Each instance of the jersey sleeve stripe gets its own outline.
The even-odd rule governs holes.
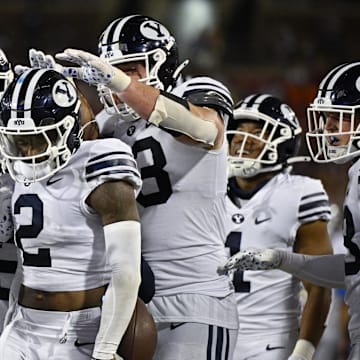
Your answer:
[[[86,176],[86,180],[89,182],[95,178],[105,175],[112,175],[121,173],[124,174],[130,174],[134,176],[135,177],[140,179],[139,173],[135,171],[122,169],[115,169],[113,170],[101,172],[92,176]]]
[[[325,193],[326,192],[318,192],[316,193],[308,194],[308,195],[301,197],[300,201],[302,201],[312,197],[321,196],[319,195],[326,197],[327,197]]]
[[[321,210],[323,211],[312,212],[308,214],[300,216],[299,216],[298,220],[302,221],[306,219],[309,223],[311,221],[315,221],[320,219],[324,220],[329,221],[331,217],[331,211]]]
[[[322,207],[324,207],[328,208],[329,206],[329,204],[327,200],[319,200],[315,201],[309,202],[308,203],[300,205],[299,209],[299,213],[301,213],[311,209]]]
[[[331,218],[331,209],[329,203],[327,194],[323,191],[319,191],[321,192],[317,192],[305,195],[301,197],[299,206],[298,211],[298,220],[303,223],[308,222],[316,221],[320,219],[320,220],[329,221]]]
[[[95,163],[96,164],[89,164],[86,168],[86,174],[88,175],[94,172],[101,171],[99,170],[115,167],[125,167],[136,168],[136,167],[135,163],[131,160],[127,159],[120,159],[116,159],[108,160]]]
[[[116,151],[114,152],[110,152],[103,154],[99,155],[89,159],[89,163],[94,162],[98,160],[103,158],[108,157],[115,155],[122,155],[129,156],[129,153],[124,151]]]

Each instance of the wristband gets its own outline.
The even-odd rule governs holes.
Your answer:
[[[112,91],[117,92],[121,92],[123,91],[130,85],[131,81],[131,77],[121,70],[116,68],[114,68],[114,72],[109,84],[107,85]]]
[[[292,356],[297,356],[304,360],[312,360],[313,356],[315,352],[315,348],[313,344],[309,341],[304,339],[299,339],[296,343],[296,344],[292,353]]]

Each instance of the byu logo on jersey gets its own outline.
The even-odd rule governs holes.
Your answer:
[[[240,214],[236,213],[238,214],[233,214],[232,217],[232,221],[236,224],[241,224],[244,220],[244,216],[241,214]]]
[[[140,31],[143,36],[150,39],[155,40],[162,40],[170,38],[170,34],[166,28],[161,24],[155,21],[151,20],[149,20],[141,24]]]
[[[135,133],[136,127],[133,125],[131,125],[127,130],[127,136],[131,136]]]
[[[60,106],[61,107],[69,107],[73,105],[77,100],[77,94],[76,90],[72,84],[68,81],[64,80],[60,80],[55,83],[55,84],[53,88],[52,96],[56,105]]]

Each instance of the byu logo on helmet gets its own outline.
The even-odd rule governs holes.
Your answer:
[[[149,20],[144,22],[143,22],[140,27],[140,31],[143,36],[149,39],[156,40],[158,40],[169,39],[170,35],[169,31],[161,24],[153,20]]]
[[[299,126],[299,122],[293,111],[287,104],[283,103],[280,107],[280,111],[281,111],[285,119],[287,119],[291,125],[292,125],[295,127]]]
[[[359,92],[360,90],[360,78],[359,76],[356,80],[355,85],[356,88]]]
[[[55,104],[61,107],[68,107],[73,105],[77,100],[77,94],[75,89],[70,82],[69,82],[65,80],[60,80],[54,85],[52,94]]]

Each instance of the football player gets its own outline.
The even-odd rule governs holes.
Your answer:
[[[186,62],[180,63],[176,41],[163,24],[147,16],[132,15],[114,20],[101,35],[99,43],[100,57],[78,50],[68,49],[57,55],[58,59],[73,62],[80,67],[64,68],[63,73],[97,86],[105,109],[96,116],[101,135],[119,138],[131,146],[143,179],[143,187],[137,199],[142,226],[142,251],[154,272],[156,288],[154,297],[149,306],[158,328],[158,345],[154,359],[187,359],[226,358],[231,359],[237,334],[237,314],[232,285],[227,276],[216,277],[217,263],[226,258],[223,240],[225,233],[226,156],[227,148],[224,130],[228,119],[232,112],[232,100],[228,89],[221,83],[209,77],[195,77],[181,83],[180,74]]]
[[[140,226],[135,197],[141,186],[141,179],[130,148],[118,139],[82,141],[80,121],[80,101],[76,88],[64,76],[53,70],[32,69],[22,73],[9,86],[1,99],[0,149],[6,169],[15,181],[12,205],[15,228],[15,242],[20,251],[21,283],[16,309],[0,338],[0,358],[18,360],[26,358],[47,359],[55,358],[68,359],[117,359],[116,351],[134,310],[140,279]]]
[[[9,304],[9,292],[11,283],[13,279],[16,268],[17,258],[16,248],[13,239],[13,226],[11,214],[11,196],[13,189],[13,181],[9,175],[2,173],[0,168],[0,334],[1,334],[5,317]],[[5,54],[1,48],[0,51],[0,99],[14,76],[11,66]]]
[[[341,64],[330,71],[320,83],[317,95],[308,108],[308,131],[306,135],[307,143],[311,156],[316,163],[328,163],[332,162],[339,164],[350,162],[351,166],[348,171],[349,179],[344,205],[344,245],[347,249],[347,254],[316,256],[295,254],[281,250],[267,249],[244,250],[235,255],[220,268],[221,272],[233,269],[270,269],[277,268],[296,275],[298,277],[322,286],[338,288],[346,287],[345,301],[349,307],[349,331],[351,346],[351,352],[347,360],[360,359],[360,310],[359,303],[360,281],[360,239],[359,176],[360,160],[359,162],[360,148],[359,140],[360,134],[360,88],[359,84],[360,74],[360,62]],[[314,236],[312,240],[316,241],[318,237]]]
[[[229,233],[225,242],[232,256],[242,248],[258,247],[269,247],[309,254],[327,254],[332,252],[327,231],[327,223],[330,218],[330,209],[327,195],[320,181],[303,176],[292,175],[289,164],[303,159],[296,156],[300,146],[302,129],[293,110],[279,99],[268,94],[253,94],[238,103],[234,109],[234,116],[227,128],[229,147],[228,215]],[[307,282],[303,283],[307,295],[302,313],[301,312],[301,282],[292,276],[281,271],[275,270],[271,272],[260,271],[256,272],[236,271],[233,275],[233,282],[235,287],[240,327],[234,357],[238,360],[252,359],[270,360],[303,359],[310,360],[322,335],[331,299],[330,291]],[[302,351],[305,346],[308,350]]]

